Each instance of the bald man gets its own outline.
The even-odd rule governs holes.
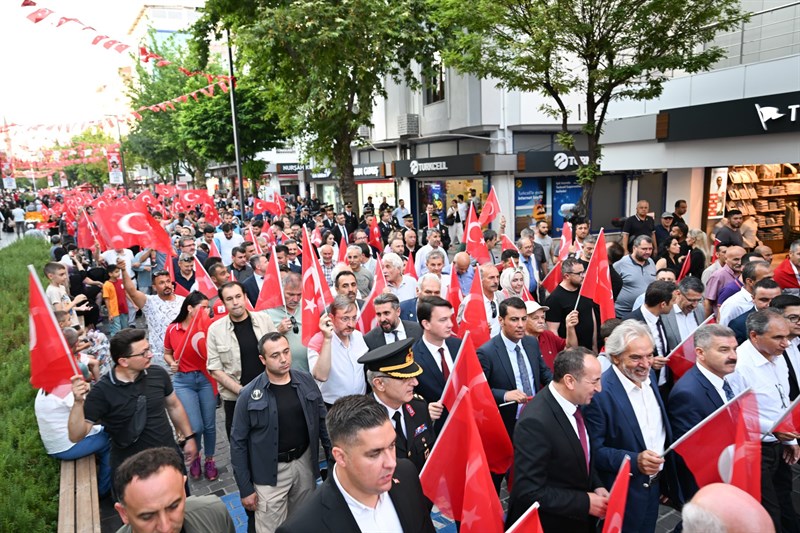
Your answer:
[[[763,533],[775,533],[775,528],[769,515],[759,502],[746,492],[732,485],[721,483],[714,483],[701,488],[690,501],[682,509],[683,531],[687,533],[704,533],[711,532],[744,533],[758,532]]]
[[[458,279],[462,294],[467,295],[470,291],[474,275],[474,269],[471,264],[471,258],[467,252],[459,252],[454,257],[453,264],[456,269]]]

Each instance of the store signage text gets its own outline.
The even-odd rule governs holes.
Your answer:
[[[392,163],[392,175],[398,177],[414,177],[418,178],[452,176],[467,176],[480,174],[482,166],[481,156],[477,154],[470,154],[466,155],[442,156],[436,158],[405,160],[399,160]]]
[[[517,153],[517,171],[528,173],[563,171],[571,171],[577,169],[581,164],[586,165],[589,161],[589,154],[585,151],[579,151],[577,157],[570,152],[562,151],[528,151]]]
[[[367,166],[354,166],[353,173],[354,177],[364,177],[371,176],[378,177],[383,175],[381,167],[383,165],[371,165]]]
[[[780,108],[772,106],[761,106],[756,102],[755,108],[764,131],[768,131],[768,122],[772,120],[778,120],[789,115],[789,122],[796,122],[797,118],[797,111],[800,106],[800,104],[795,104],[786,106],[787,113],[781,113]]]
[[[575,167],[579,166],[578,159],[573,156],[563,152],[559,152],[554,155],[553,160],[555,167],[560,170],[565,170],[569,167]],[[587,154],[587,156],[580,156],[580,162],[585,165],[589,163],[589,158]]]
[[[301,171],[305,168],[303,164],[297,163],[282,163],[277,165],[277,174],[296,174]]]
[[[410,164],[410,169],[411,173],[415,176],[420,172],[443,171],[448,171],[447,163],[444,161],[438,161],[423,163],[421,163],[416,160],[412,160]]]

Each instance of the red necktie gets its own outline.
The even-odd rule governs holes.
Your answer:
[[[583,416],[580,409],[576,409],[575,413],[573,415],[577,421],[577,425],[579,438],[584,454],[586,462],[587,470],[587,475],[589,472],[590,463],[589,452],[587,434]]]
[[[440,359],[442,370],[442,374],[446,382],[448,379],[450,374],[450,370],[447,364],[444,353],[444,347],[439,348]]]

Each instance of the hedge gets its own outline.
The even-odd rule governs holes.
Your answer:
[[[46,241],[34,238],[24,238],[0,250],[0,403],[0,501],[0,530],[30,533],[50,533],[56,530],[58,508],[59,470],[58,461],[47,456],[39,436],[34,411],[34,400],[36,392],[29,383],[30,373],[28,342],[28,264],[34,264],[41,278],[43,266],[48,259],[49,247]]]

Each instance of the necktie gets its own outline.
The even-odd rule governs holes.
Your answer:
[[[794,369],[791,361],[785,350],[783,356],[788,368],[789,394],[790,400],[794,400],[800,393],[800,384],[798,384],[797,376]]]
[[[531,381],[520,346],[516,344],[515,348],[516,358],[519,369],[520,379],[522,383],[523,392],[529,397],[533,397],[533,390],[531,385]]]
[[[734,398],[734,394],[730,385],[727,381],[728,380],[723,379],[723,390],[725,393],[727,401],[729,401],[733,399]]]
[[[529,274],[529,291],[533,294],[536,288],[536,279],[533,271],[532,260],[532,255],[524,262],[526,266],[527,270]]]
[[[398,342],[399,340],[398,334],[398,330],[394,329],[392,332],[394,336],[394,342]]]
[[[581,410],[577,408],[573,415],[575,417],[577,424],[579,439],[584,453],[588,474],[590,467],[590,459],[589,454],[588,441],[584,419]]]
[[[349,240],[346,229],[345,228],[343,225],[340,225],[340,231],[342,235],[344,238],[345,244],[349,244]]]
[[[445,381],[449,380],[448,379],[450,374],[450,370],[447,364],[444,352],[444,348],[440,347],[438,351],[440,356],[440,360],[442,372]]]
[[[396,443],[402,448],[400,449],[405,449],[405,445],[406,441],[405,436],[402,429],[402,425],[401,418],[402,416],[400,411],[396,411],[392,417],[394,422],[396,437]]]
[[[659,338],[659,342],[660,354],[658,355],[664,356],[668,355],[667,351],[666,338],[663,322],[660,316],[659,316],[656,323]]]

